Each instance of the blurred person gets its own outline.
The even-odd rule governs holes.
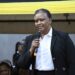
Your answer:
[[[18,75],[19,71],[19,67],[17,66],[17,62],[20,56],[22,55],[23,51],[23,43],[19,42],[17,42],[15,46],[15,53],[13,55],[13,66],[14,70],[13,68],[14,74],[14,75]]]
[[[13,63],[16,67],[16,63],[19,58],[23,52],[23,44],[21,42],[17,42],[15,48],[15,53],[13,55]]]
[[[4,61],[0,61],[0,75],[12,75],[12,68],[13,70],[11,62],[8,60],[2,60]]]

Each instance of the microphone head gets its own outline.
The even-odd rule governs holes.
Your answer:
[[[42,33],[39,32],[35,33],[35,38],[39,38],[38,39],[41,37],[41,34]]]

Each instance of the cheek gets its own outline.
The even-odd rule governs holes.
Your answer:
[[[51,23],[48,21],[45,22],[46,26],[50,26]]]
[[[37,23],[35,23],[35,27],[38,27]]]

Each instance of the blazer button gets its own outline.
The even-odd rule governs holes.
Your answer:
[[[67,69],[64,67],[61,69],[64,71]]]

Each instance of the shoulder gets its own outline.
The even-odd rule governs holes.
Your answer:
[[[25,40],[25,41],[28,40],[26,41],[31,40],[33,39],[33,35],[31,34],[32,35],[28,35]]]
[[[65,39],[70,38],[68,33],[61,31],[60,31],[53,29],[53,35],[55,35],[59,38],[61,39]]]
[[[38,32],[35,33],[30,35],[26,37],[26,40],[32,40],[40,36],[40,33]]]
[[[26,37],[24,41],[24,45],[30,43],[31,43],[35,36],[35,34],[31,34],[27,36]]]
[[[13,59],[16,60],[21,56],[17,53],[16,52],[13,56]]]

